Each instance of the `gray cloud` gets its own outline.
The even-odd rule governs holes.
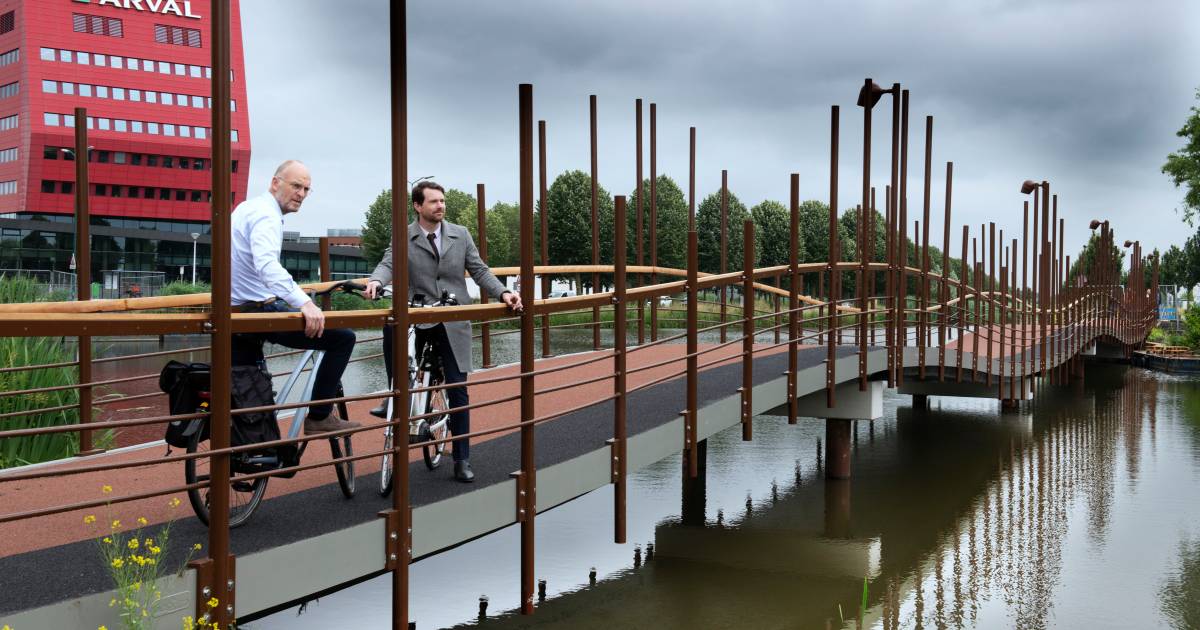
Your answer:
[[[729,169],[731,186],[744,201],[786,200],[788,173],[801,172],[802,197],[828,200],[829,106],[841,104],[840,206],[849,207],[861,198],[862,110],[852,104],[864,76],[912,89],[909,208],[921,209],[925,114],[935,116],[932,207],[941,211],[945,161],[955,161],[954,225],[996,220],[1009,234],[1020,227],[1020,181],[1030,177],[1051,180],[1068,223],[1068,251],[1079,248],[1092,215],[1113,219],[1121,237],[1139,238],[1153,247],[1182,241],[1186,233],[1173,210],[1182,196],[1159,171],[1166,154],[1180,145],[1174,135],[1195,100],[1197,48],[1186,27],[1197,24],[1195,4],[1161,0],[1139,3],[1109,1],[854,2],[563,2],[447,0],[409,4],[409,176],[433,174],[446,185],[473,191],[475,182],[487,183],[489,202],[517,198],[516,85],[526,81],[535,85],[535,116],[548,121],[550,173],[588,166],[587,95],[600,98],[600,183],[617,195],[634,188],[633,99],[659,103],[659,170],[673,176],[686,191],[688,126],[698,127],[698,195],[717,189],[721,168]],[[363,209],[390,180],[387,3],[363,0],[337,2],[248,0],[242,6],[253,142],[252,191],[283,158],[297,156],[313,165],[315,195],[289,226],[310,233],[360,225]],[[890,103],[885,99],[876,110],[872,182],[883,190],[889,171]],[[940,213],[934,212],[933,234],[941,234]]]

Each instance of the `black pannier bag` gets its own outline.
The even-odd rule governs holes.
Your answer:
[[[169,395],[171,414],[189,414],[201,409],[206,402],[199,393],[210,391],[209,366],[203,363],[185,364],[170,360],[160,375],[160,388]],[[231,377],[231,409],[239,409],[275,405],[270,374],[257,365],[233,366]],[[281,439],[275,411],[271,410],[234,415],[231,427],[231,445],[238,446],[262,443]],[[235,454],[233,461],[234,470],[240,472],[259,472],[263,467],[249,464],[246,460],[249,455],[276,455],[283,466],[294,466],[299,460],[297,445],[289,444]],[[168,424],[165,439],[170,445],[182,448],[186,446],[191,435],[197,431],[202,431],[201,440],[209,438],[207,419],[175,421]]]

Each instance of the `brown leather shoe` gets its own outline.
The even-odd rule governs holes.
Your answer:
[[[305,434],[313,434],[357,428],[361,426],[358,422],[343,420],[331,415],[321,420],[306,419],[304,425]]]

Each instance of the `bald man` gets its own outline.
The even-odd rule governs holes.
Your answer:
[[[325,329],[325,315],[304,291],[300,289],[280,263],[284,216],[299,211],[311,188],[311,178],[307,167],[299,161],[287,160],[276,169],[267,192],[238,205],[232,215],[231,296],[235,312],[301,312],[306,330],[233,335],[233,365],[247,365],[263,360],[262,342],[267,341],[290,348],[321,350],[326,353],[315,376],[312,399],[327,399],[339,396],[340,380],[355,343],[355,334],[350,329]],[[331,404],[312,405],[305,421],[305,433],[310,434],[358,427],[357,423],[333,417]]]

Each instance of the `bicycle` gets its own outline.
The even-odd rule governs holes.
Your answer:
[[[433,348],[432,344],[427,344],[418,352],[416,340],[416,326],[410,325],[408,331],[408,368],[409,390],[419,389],[424,390],[410,393],[408,441],[426,443],[422,448],[423,459],[427,468],[433,470],[439,466],[443,456],[452,448],[449,441],[441,441],[450,437],[448,407],[445,389],[427,390],[444,383],[444,374],[440,356]],[[394,438],[394,426],[389,424],[385,429],[380,482],[380,496],[386,496],[391,492],[393,472],[391,454]],[[423,294],[415,294],[409,304],[410,308],[419,308],[458,305],[454,295],[443,292],[439,300],[431,304],[426,302]],[[386,407],[388,420],[392,417],[393,399],[388,397]],[[391,293],[391,286],[380,290],[380,298]]]
[[[231,528],[245,524],[262,501],[270,476],[262,476],[249,481],[235,481],[231,484],[229,522]],[[317,371],[324,357],[324,351],[305,349],[275,397],[275,404],[285,403],[311,361],[311,369],[304,384],[299,402],[311,401]],[[297,465],[311,440],[300,443],[294,461],[284,462],[279,455],[245,451],[234,453],[231,458],[231,471],[247,473],[271,470]],[[209,465],[209,459],[203,456],[186,460],[184,468],[186,484],[205,483],[211,477],[205,471]],[[209,524],[209,487],[188,489],[189,501],[199,520],[205,525]],[[347,499],[355,495],[354,461],[346,461],[334,465],[340,490]],[[208,432],[206,424],[193,427],[185,452],[192,454],[208,451]],[[353,452],[350,435],[328,438],[332,459],[352,456]],[[309,407],[298,407],[295,412],[285,438],[292,439],[299,437]],[[323,291],[313,292],[314,297],[330,294],[338,290],[353,291],[353,283],[346,281],[336,284]],[[332,412],[338,418],[349,418],[345,401],[334,404]],[[206,411],[211,397],[210,391],[200,390],[199,395],[201,410]],[[208,419],[197,419],[194,423],[206,423]],[[337,397],[342,397],[343,393],[339,384]]]

